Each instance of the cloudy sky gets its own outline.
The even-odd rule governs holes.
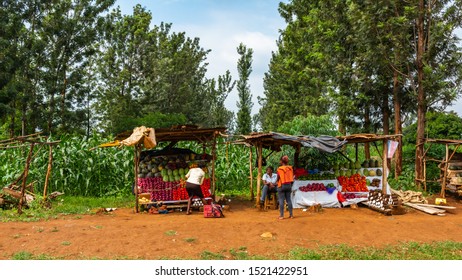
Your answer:
[[[253,71],[250,78],[250,86],[254,104],[253,113],[257,113],[260,107],[257,101],[257,96],[263,96],[263,75],[268,70],[268,66],[271,56],[271,52],[276,50],[276,41],[279,35],[279,30],[284,29],[285,25],[277,10],[280,0],[140,0],[136,1],[128,0],[117,0],[116,5],[120,6],[124,14],[131,14],[134,6],[137,2],[152,12],[154,25],[158,25],[162,22],[171,23],[174,32],[186,32],[187,36],[192,38],[196,37],[200,38],[200,45],[205,49],[211,49],[206,62],[209,62],[207,76],[214,79],[229,69],[234,79],[238,79],[237,68],[238,55],[236,49],[241,42],[254,51],[253,58]],[[228,98],[226,104],[229,109],[236,111],[237,94],[235,90]],[[459,98],[458,102],[447,110],[454,110],[462,117],[462,98]]]

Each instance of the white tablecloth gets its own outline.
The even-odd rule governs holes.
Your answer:
[[[328,183],[333,183],[336,187],[338,189],[339,185],[337,180],[328,180],[306,181],[299,181],[295,180],[293,184],[292,189],[292,197],[291,195],[292,203],[294,208],[304,208],[309,207],[316,204],[321,204],[322,207],[329,208],[338,208],[341,206],[337,198],[337,189],[331,195],[327,191],[305,192],[299,191],[299,187],[304,186],[310,183],[323,183],[326,187]]]

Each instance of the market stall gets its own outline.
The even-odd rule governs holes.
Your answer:
[[[346,142],[329,136],[314,137],[289,135],[275,132],[269,132],[267,133],[253,133],[249,135],[244,135],[242,140],[234,141],[238,144],[244,144],[250,148],[250,191],[252,200],[255,198],[253,190],[253,178],[252,155],[252,147],[255,147],[257,156],[257,166],[258,170],[257,175],[257,197],[256,201],[257,207],[259,202],[258,199],[261,193],[261,187],[263,159],[263,149],[279,152],[282,146],[287,145],[293,147],[295,150],[293,162],[294,162],[294,166],[298,166],[300,152],[302,147],[309,147],[314,148],[331,153],[338,151]],[[293,188],[294,192],[292,193],[296,193],[296,189]]]
[[[294,164],[296,177],[292,189],[292,200],[294,208],[304,208],[319,204],[324,207],[340,207],[369,201],[371,191],[378,191],[389,196],[391,192],[387,181],[388,171],[387,159],[393,154],[388,150],[389,142],[396,139],[401,135],[358,134],[338,137],[321,136],[323,137],[295,136],[271,132],[269,133],[256,133],[245,136],[243,140],[237,142],[256,148],[258,159],[257,188],[257,199],[260,195],[260,189],[262,170],[262,148],[279,151],[282,145],[290,145],[295,149]],[[340,163],[335,163],[327,170],[306,170],[298,168],[300,149],[304,147],[315,148],[323,152],[342,154],[345,160]],[[383,142],[383,148],[380,159],[368,159],[362,162],[358,162],[358,143],[368,143],[373,142],[376,148],[378,140]],[[355,144],[356,152],[356,159],[352,160],[343,155],[341,148],[347,144]],[[253,200],[252,171],[251,164],[251,192]]]
[[[206,199],[212,199],[216,188],[215,166],[216,156],[216,141],[227,129],[223,127],[211,128],[201,128],[190,125],[182,125],[169,128],[160,128],[152,129],[141,127],[141,134],[138,127],[131,134],[127,131],[116,136],[113,142],[100,145],[104,146],[135,146],[134,162],[135,170],[135,179],[133,191],[136,198],[136,211],[139,212],[139,206],[149,205],[155,202],[161,202],[171,208],[181,208],[187,203],[188,195],[184,187],[184,178],[190,168],[203,164],[206,175],[201,189]],[[176,148],[175,145],[181,141],[191,141],[199,143],[202,147],[202,151],[198,152],[187,149]],[[206,147],[211,147],[211,154],[206,153]],[[193,206],[200,206],[201,202],[197,200]],[[166,143],[163,148],[159,149],[159,143]]]

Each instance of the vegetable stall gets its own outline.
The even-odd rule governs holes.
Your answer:
[[[384,204],[392,203],[387,179],[388,173],[387,160],[389,156],[388,149],[389,142],[397,139],[400,135],[357,134],[339,137],[323,136],[319,137],[286,135],[281,133],[271,132],[269,133],[255,133],[248,135],[243,135],[244,139],[235,142],[242,144],[243,143],[250,147],[255,147],[257,151],[257,164],[258,168],[257,179],[257,198],[259,197],[262,174],[263,149],[268,149],[272,151],[280,151],[282,145],[292,146],[295,150],[293,162],[295,178],[292,190],[292,201],[295,208],[303,208],[319,204],[324,207],[340,207],[362,202],[369,203],[370,207],[383,209]],[[323,170],[307,170],[299,166],[299,155],[302,147],[318,149],[321,153],[339,153],[344,158],[343,162],[332,162],[330,168]],[[383,141],[383,152],[378,151],[381,156],[381,160],[373,159],[368,159],[362,162],[358,162],[358,144],[365,143],[373,143],[378,150],[376,142]],[[346,144],[354,144],[356,149],[356,159],[352,160],[343,154],[342,149]],[[251,192],[253,192],[252,179],[251,174]],[[381,198],[375,203],[377,197]],[[385,198],[390,200],[384,202]]]
[[[140,205],[149,204],[154,201],[161,202],[169,208],[182,208],[187,202],[188,196],[183,185],[185,176],[191,167],[203,162],[206,166],[204,169],[206,177],[201,188],[205,198],[210,199],[214,195],[216,188],[215,166],[217,138],[223,135],[227,128],[222,127],[210,128],[200,128],[194,125],[180,125],[169,128],[148,128],[144,127],[136,128],[132,132],[128,131],[118,134],[113,142],[100,145],[100,147],[117,146],[131,146],[135,147],[134,164],[135,177],[133,191],[136,199],[135,206],[136,212],[139,212]],[[187,149],[174,147],[176,144],[183,141],[196,142],[202,147],[202,151],[198,152]],[[206,147],[211,148],[211,155],[206,153]],[[198,200],[192,206],[201,206]],[[163,148],[159,148],[159,143],[164,143]]]

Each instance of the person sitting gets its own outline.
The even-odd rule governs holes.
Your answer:
[[[267,167],[266,172],[263,176],[262,178],[263,182],[262,191],[260,199],[260,205],[263,206],[266,198],[271,193],[276,193],[277,191],[277,174],[273,172],[273,168],[271,167]]]

